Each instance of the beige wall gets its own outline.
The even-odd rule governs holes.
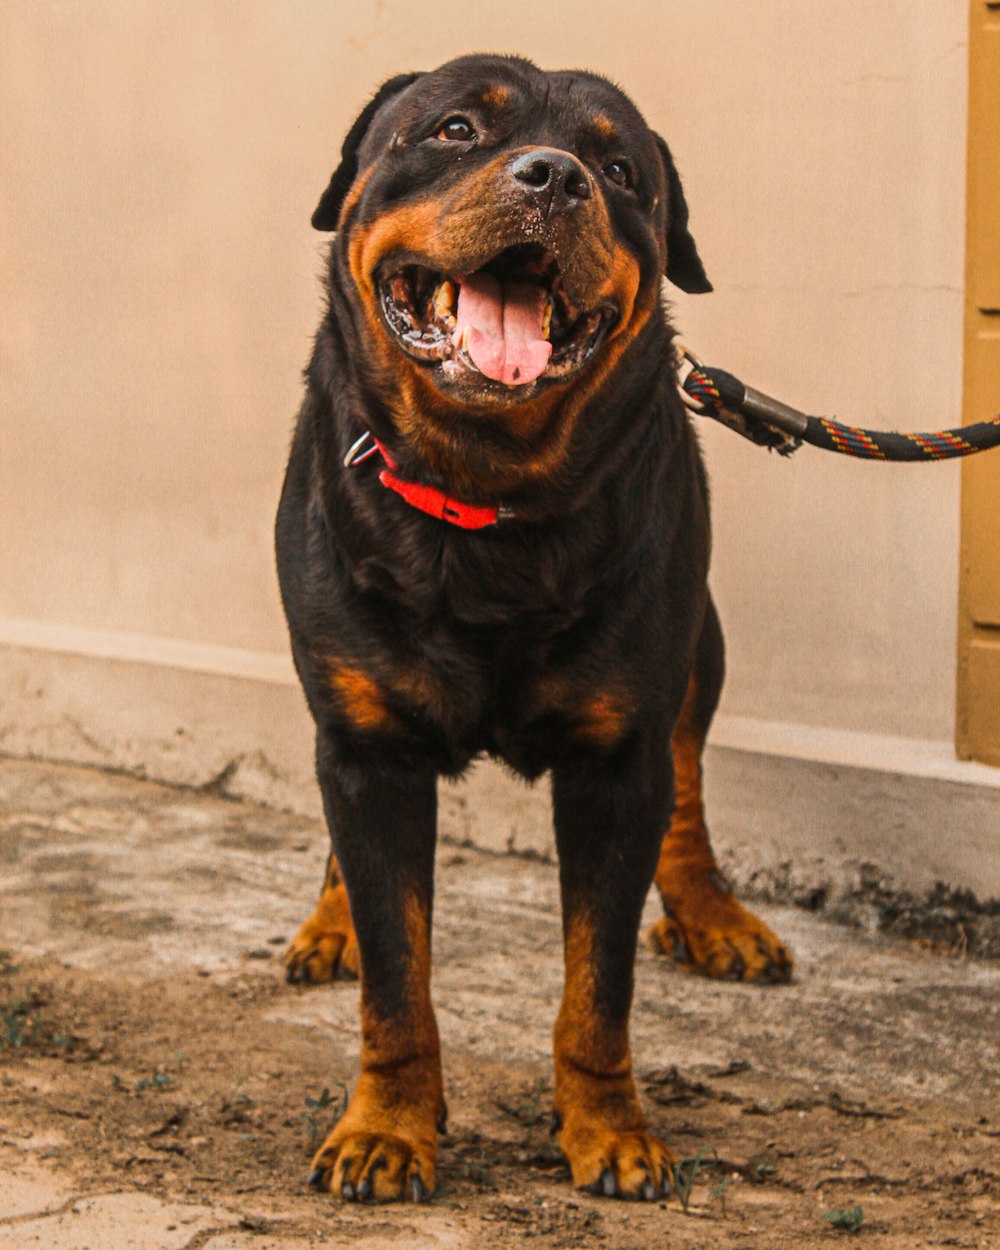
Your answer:
[[[317,280],[323,243],[307,223],[352,116],[381,78],[474,48],[523,52],[549,67],[577,64],[600,69],[624,85],[671,142],[688,190],[693,226],[717,293],[676,299],[676,319],[697,351],[789,401],[877,425],[936,426],[956,420],[960,405],[967,11],[963,0],[868,4],[868,0],[661,0],[623,5],[516,0],[446,12],[402,1],[134,0],[36,3],[2,0],[0,18],[3,162],[0,517],[0,635],[16,672],[18,723],[0,722],[9,746],[31,729],[32,648],[150,652],[184,672],[189,654],[283,681],[284,631],[272,568],[270,528],[291,423],[321,298]],[[958,479],[953,467],[876,467],[805,449],[788,464],[712,428],[704,439],[715,487],[716,545],[714,583],[731,640],[726,715],[941,740],[953,731]],[[170,734],[204,712],[172,705]],[[60,714],[59,678],[46,686],[46,717]]]

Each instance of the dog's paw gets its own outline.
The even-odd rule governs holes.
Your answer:
[[[575,1129],[563,1129],[559,1135],[559,1144],[570,1166],[574,1185],[597,1195],[647,1201],[660,1200],[669,1194],[675,1156],[661,1140],[646,1131],[616,1131],[582,1125]]]
[[[744,907],[713,872],[703,882],[686,884],[670,891],[670,901],[664,900],[666,915],[649,930],[649,942],[653,949],[687,971],[718,979],[779,983],[788,982],[792,977],[793,959],[786,947],[765,923]]]
[[[436,1182],[436,1146],[433,1138],[403,1136],[400,1132],[360,1131],[338,1125],[314,1158],[308,1183],[346,1201],[425,1201],[433,1194]]]
[[[291,983],[319,984],[339,979],[346,980],[357,979],[359,972],[359,951],[344,887],[339,884],[325,889],[314,912],[300,927],[285,954],[286,979]]]

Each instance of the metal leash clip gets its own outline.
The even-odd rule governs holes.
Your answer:
[[[723,397],[712,375],[695,354],[677,341],[674,345],[677,388],[687,409],[698,415],[711,417],[756,445],[777,451],[779,455],[789,456],[800,447],[807,419],[804,415],[747,387],[729,374],[713,371],[732,383],[741,398]]]

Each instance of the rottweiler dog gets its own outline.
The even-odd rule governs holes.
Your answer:
[[[294,659],[316,726],[316,766],[333,848],[320,900],[285,957],[293,982],[361,975],[362,1071],[346,1111],[314,1159],[310,1182],[347,1200],[423,1199],[435,1190],[436,1137],[446,1115],[439,1044],[429,990],[437,777],[457,775],[485,752],[530,780],[550,771],[563,912],[565,988],[554,1031],[555,1125],[575,1184],[608,1195],[654,1200],[668,1189],[672,1154],[646,1127],[631,1071],[628,1023],[641,908],[654,879],[665,904],[653,941],[666,956],[713,977],[786,981],[793,965],[779,939],[736,900],[717,869],[702,816],[700,755],[723,679],[722,632],[707,589],[709,526],[705,472],[676,387],[671,331],[660,295],[664,278],[692,294],[711,290],[688,225],[688,209],[670,152],[621,90],[591,72],[544,72],[522,58],[474,55],[386,82],[357,118],[311,223],[334,234],[327,277],[328,302],[311,358],[277,519],[277,558]]]

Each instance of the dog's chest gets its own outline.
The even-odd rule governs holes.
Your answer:
[[[637,700],[624,663],[609,642],[589,634],[583,648],[571,632],[554,629],[551,622],[474,628],[439,625],[432,628],[426,623],[379,638],[373,645],[371,634],[363,653],[345,647],[321,657],[320,678],[349,727],[363,734],[376,734],[390,746],[395,740],[401,748],[429,752],[444,771],[456,771],[482,751],[499,754],[521,772],[536,775],[567,753],[584,748],[611,749],[633,722]]]

